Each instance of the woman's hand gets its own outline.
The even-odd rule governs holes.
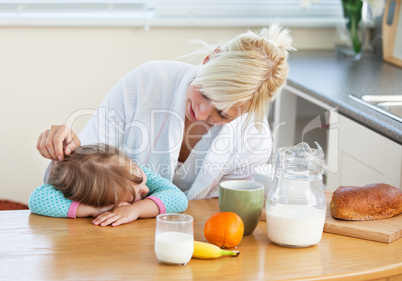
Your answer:
[[[75,133],[68,127],[64,125],[52,125],[50,129],[43,132],[39,137],[37,141],[37,149],[42,156],[48,159],[55,160],[60,160],[60,161],[64,159],[64,155],[68,155],[78,147],[81,145],[81,142]]]

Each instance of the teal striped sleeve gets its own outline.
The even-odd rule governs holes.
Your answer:
[[[71,200],[65,198],[62,192],[56,189],[50,184],[43,184],[35,189],[30,196],[28,204],[29,208],[31,212],[36,214],[53,217],[68,217],[69,208],[72,202]]]
[[[146,185],[148,186],[149,190],[147,197],[156,197],[160,199],[163,203],[165,207],[166,213],[177,213],[182,212],[186,210],[188,205],[188,201],[186,195],[177,187],[171,182],[169,180],[162,177],[158,174],[152,171],[148,168],[142,165],[141,168],[147,176],[147,181]]]

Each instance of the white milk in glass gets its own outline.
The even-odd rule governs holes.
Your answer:
[[[193,236],[189,234],[180,232],[162,232],[164,233],[157,234],[155,238],[155,253],[158,260],[165,263],[180,264],[185,264],[189,262],[192,256],[194,247]]]
[[[266,212],[267,232],[269,239],[276,244],[291,247],[306,247],[314,245],[320,241],[322,236],[326,213],[326,209],[319,209],[312,206],[304,205],[287,205],[277,204],[274,206],[267,206]]]

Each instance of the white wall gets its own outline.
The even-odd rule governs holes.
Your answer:
[[[97,28],[17,27],[0,27],[0,133],[0,177],[1,181],[0,199],[8,199],[27,203],[30,192],[42,182],[42,176],[48,160],[42,158],[36,150],[36,142],[40,133],[50,127],[51,124],[62,124],[77,110],[88,108],[96,108],[116,81],[128,71],[144,62],[155,59],[179,59],[178,57],[191,51],[187,45],[186,39],[202,39],[213,44],[228,39],[246,30],[242,28],[153,28],[146,30],[139,28]],[[333,49],[334,29],[299,29],[292,29],[296,49]],[[73,128],[78,132],[88,118],[80,118]]]

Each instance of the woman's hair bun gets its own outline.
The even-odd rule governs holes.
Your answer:
[[[282,53],[287,59],[288,56],[288,52],[296,49],[290,45],[292,45],[292,38],[289,33],[289,29],[285,28],[282,28],[280,24],[276,23],[269,25],[269,28],[265,28],[261,29],[260,34],[260,36],[265,38],[268,41],[272,43],[278,47]]]

